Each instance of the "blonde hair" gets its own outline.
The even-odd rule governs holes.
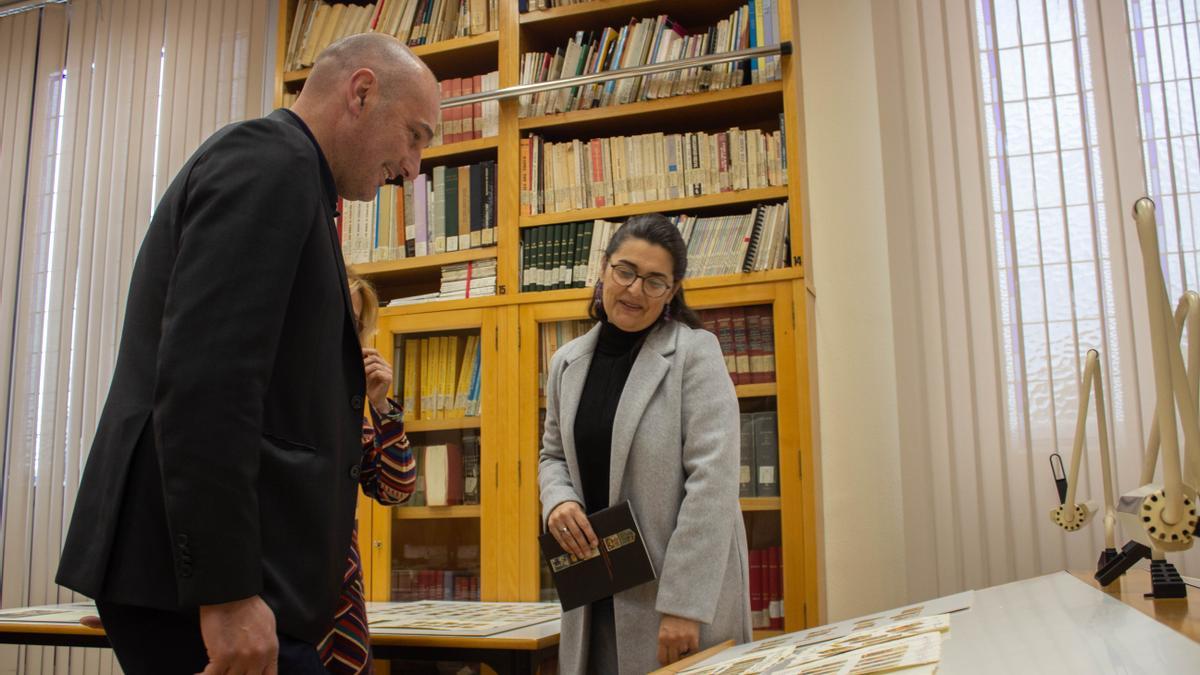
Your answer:
[[[358,322],[360,343],[366,344],[376,331],[379,303],[378,295],[372,283],[352,270],[348,270],[347,275],[350,295],[359,294],[361,305],[361,311]]]

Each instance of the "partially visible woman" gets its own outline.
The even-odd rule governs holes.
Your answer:
[[[540,494],[546,528],[566,550],[582,557],[598,544],[586,515],[628,499],[637,519],[659,579],[563,614],[559,658],[564,673],[644,673],[724,640],[746,641],[751,638],[746,538],[738,501],[739,407],[716,337],[699,328],[699,319],[686,303],[681,285],[687,269],[687,248],[675,225],[659,214],[633,217],[616,232],[607,248],[589,313],[598,325],[561,348],[551,359],[547,384],[547,412],[539,466]]]
[[[362,434],[363,454],[360,464],[359,479],[364,494],[384,505],[396,505],[408,499],[415,487],[416,466],[409,442],[404,431],[402,408],[386,395],[392,385],[392,369],[384,358],[374,349],[366,346],[374,334],[379,304],[377,295],[370,282],[349,271],[348,280],[356,325],[361,343],[369,404],[369,418],[364,418]],[[330,673],[349,674],[372,673],[372,667],[365,607],[361,564],[356,527],[349,548],[347,568],[332,629],[318,646],[318,652],[325,667]]]

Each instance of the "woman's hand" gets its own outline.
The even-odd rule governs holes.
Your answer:
[[[699,622],[679,617],[668,615],[663,615],[660,624],[658,639],[658,660],[662,666],[666,666],[677,661],[682,657],[699,649]]]
[[[383,414],[389,412],[388,392],[393,382],[393,372],[389,364],[374,348],[362,348],[364,370],[366,375],[366,391],[368,399],[376,412]]]
[[[586,558],[590,552],[598,547],[598,540],[580,504],[574,501],[568,501],[562,503],[553,510],[547,520],[547,527],[549,531],[563,549],[581,559]]]

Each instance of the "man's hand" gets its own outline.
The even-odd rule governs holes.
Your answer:
[[[662,666],[666,666],[677,661],[683,656],[698,650],[699,644],[699,622],[669,615],[663,615],[660,624],[658,639],[658,660]]]
[[[362,351],[366,381],[366,390],[369,401],[376,411],[381,414],[388,413],[389,405],[387,398],[388,392],[393,383],[393,372],[390,366],[375,349],[363,347]]]
[[[278,643],[275,618],[272,610],[257,596],[227,603],[201,606],[199,611],[201,632],[209,660],[209,664],[201,675],[223,675],[230,673],[253,675],[277,675]]]

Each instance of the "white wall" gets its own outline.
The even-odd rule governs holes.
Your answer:
[[[804,104],[811,253],[805,263],[817,298],[814,303],[819,403],[819,433],[825,618],[833,621],[903,604],[907,595],[896,383],[879,111],[870,0],[796,0]]]

